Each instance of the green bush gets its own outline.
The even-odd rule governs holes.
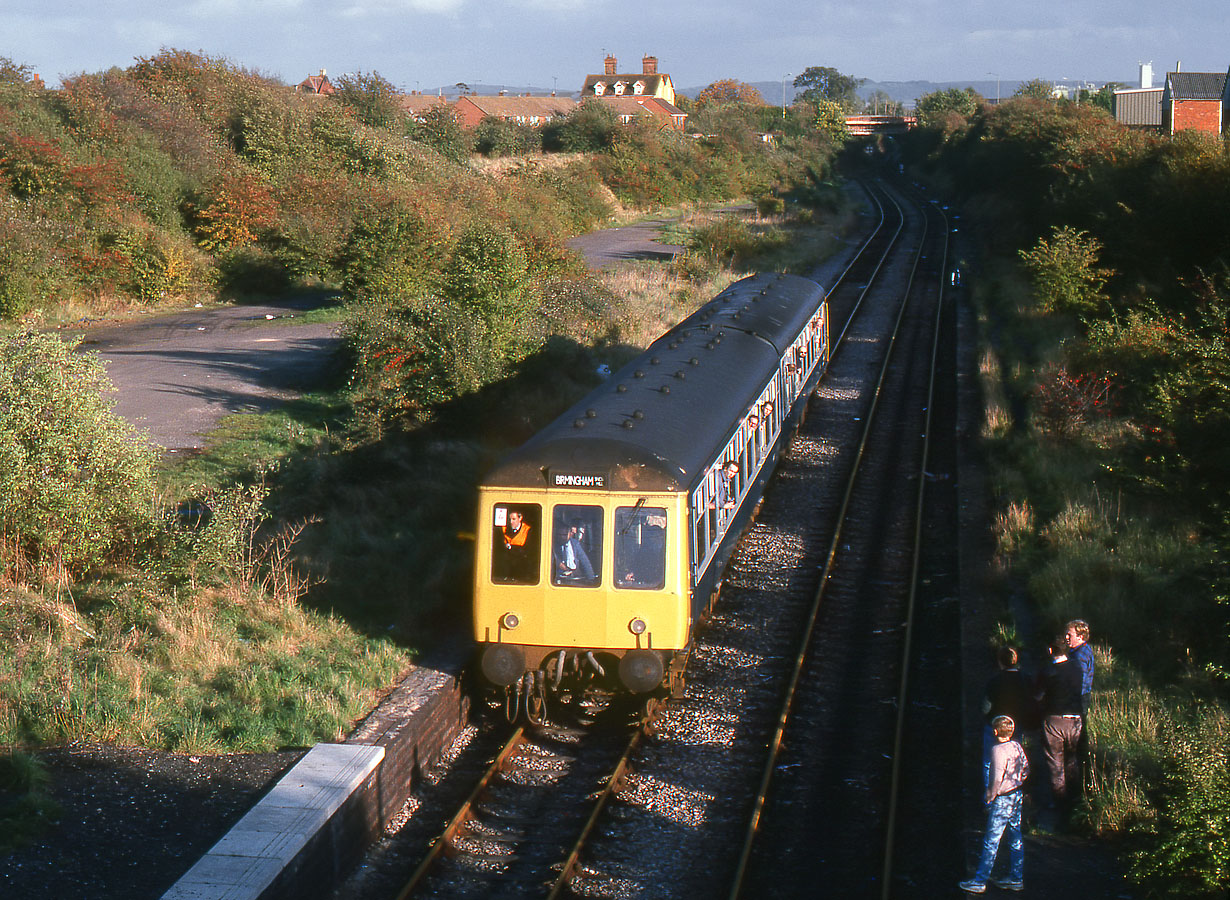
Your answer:
[[[540,132],[535,129],[492,116],[486,116],[474,131],[474,150],[488,157],[501,157],[527,154],[542,149],[542,137]]]
[[[96,355],[82,354],[54,335],[23,331],[0,341],[0,561],[7,577],[19,582],[38,576],[72,579],[90,569],[133,559],[138,549],[152,537],[155,529],[153,455],[151,448],[114,412],[106,394],[112,388]]]
[[[1154,814],[1134,826],[1139,845],[1132,858],[1131,875],[1153,895],[1192,898],[1224,897],[1230,882],[1230,723],[1223,709],[1197,709],[1188,716],[1168,718],[1155,737],[1160,754],[1160,770],[1150,784],[1149,793]]]

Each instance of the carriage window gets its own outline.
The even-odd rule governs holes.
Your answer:
[[[667,509],[639,505],[634,507],[619,507],[615,513],[615,543],[614,558],[616,587],[650,590],[663,588],[665,582]]]
[[[552,519],[552,584],[560,586],[575,586],[590,587],[598,585],[601,579],[603,535],[602,524],[603,509],[598,506],[560,504],[554,507]]]
[[[492,581],[507,584],[538,584],[539,574],[541,508],[536,504],[524,504],[506,505],[502,504],[494,506],[492,542]]]

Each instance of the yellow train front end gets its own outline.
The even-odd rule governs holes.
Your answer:
[[[576,475],[559,488],[484,487],[480,489],[474,593],[474,629],[482,672],[492,684],[539,692],[575,677],[645,694],[669,682],[677,652],[687,647],[691,628],[685,494],[681,493],[628,493],[589,488],[605,481]]]

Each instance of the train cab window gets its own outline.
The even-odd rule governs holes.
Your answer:
[[[541,507],[536,504],[497,504],[493,511],[492,556],[491,580],[497,583],[530,585],[539,583]]]
[[[552,518],[552,584],[559,586],[592,587],[600,584],[602,565],[603,527],[603,510],[600,506],[558,504],[554,507]]]
[[[650,590],[661,589],[665,584],[667,513],[665,508],[638,505],[633,507],[618,507],[615,512],[615,546],[614,550],[615,582],[618,588]]]

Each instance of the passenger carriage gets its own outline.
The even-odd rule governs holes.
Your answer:
[[[608,682],[641,694],[679,685],[695,622],[715,596],[725,564],[756,505],[788,433],[797,425],[810,384],[821,374],[829,359],[828,320],[823,288],[804,277],[772,274],[751,276],[730,286],[491,470],[480,483],[473,621],[482,673],[492,683],[509,689],[510,714],[523,704],[531,719],[541,715],[547,691],[573,675]],[[718,482],[723,466],[735,462],[727,509]]]

